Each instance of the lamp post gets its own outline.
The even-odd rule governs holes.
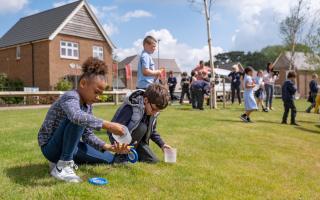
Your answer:
[[[160,41],[162,40],[158,39],[157,41],[158,51],[158,69],[160,69]]]

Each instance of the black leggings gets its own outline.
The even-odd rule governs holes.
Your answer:
[[[240,85],[231,85],[232,96],[231,101],[233,105],[235,97],[235,92],[237,95],[237,96],[239,104],[241,104],[241,100],[240,89]]]

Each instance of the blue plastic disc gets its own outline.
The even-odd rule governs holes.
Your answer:
[[[131,148],[130,151],[127,156],[129,162],[134,163],[136,163],[138,160],[138,154],[135,149]]]
[[[108,180],[104,178],[98,177],[93,177],[95,178],[91,178],[87,181],[91,184],[96,185],[104,185],[108,184]]]

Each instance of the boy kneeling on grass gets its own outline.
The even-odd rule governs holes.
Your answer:
[[[75,90],[69,91],[60,97],[57,101],[52,104],[40,129],[38,135],[38,142],[42,152],[46,159],[50,160],[50,172],[52,176],[60,180],[77,183],[81,182],[81,178],[75,174],[74,169],[78,169],[75,163],[80,164],[85,163],[89,164],[104,163],[108,164],[113,162],[115,156],[108,151],[119,153],[128,153],[128,146],[115,144],[113,145],[108,144],[99,138],[94,134],[93,129],[97,130],[104,129],[112,131],[115,135],[123,135],[126,128],[119,124],[106,121],[93,116],[92,111],[92,104],[98,101],[106,86],[106,82],[105,71],[106,67],[105,63],[95,58],[89,58],[82,66],[82,74],[79,81],[79,88]],[[79,140],[82,136],[82,141]]]
[[[157,118],[161,110],[165,109],[168,105],[169,97],[167,89],[159,84],[150,84],[146,90],[136,90],[126,98],[123,104],[119,107],[112,120],[112,122],[116,122],[125,125],[129,130],[131,134],[132,138],[132,144],[134,144],[138,153],[140,162],[157,163],[158,159],[151,149],[149,145],[149,141],[150,139],[158,145],[162,150],[166,149],[171,149],[171,147],[164,142],[161,137],[156,130]],[[115,157],[115,163],[126,163],[127,160],[125,155],[117,154]],[[110,141],[112,144],[116,141],[112,136],[112,130],[107,132],[109,136]]]

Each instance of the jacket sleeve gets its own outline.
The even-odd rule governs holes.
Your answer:
[[[92,128],[87,127],[87,129],[86,127],[82,136],[82,141],[87,144],[100,151],[103,151],[103,146],[107,143],[95,135]]]
[[[316,81],[312,80],[309,85],[311,93],[312,92],[313,93],[317,93],[318,91],[318,89]]]
[[[296,89],[293,83],[291,81],[290,84],[289,83],[287,88],[290,94],[290,95],[294,95],[296,91]]]
[[[103,120],[96,117],[92,115],[91,106],[89,109],[89,113],[86,112],[80,109],[80,102],[78,98],[78,97],[71,95],[66,95],[61,98],[63,98],[60,104],[63,110],[66,114],[68,118],[72,123],[77,124],[81,126],[88,127],[98,130],[102,129]]]
[[[154,142],[161,148],[162,148],[165,143],[162,139],[160,135],[156,130],[156,123],[157,123],[156,121],[153,127],[153,130],[150,136],[150,139]]]

